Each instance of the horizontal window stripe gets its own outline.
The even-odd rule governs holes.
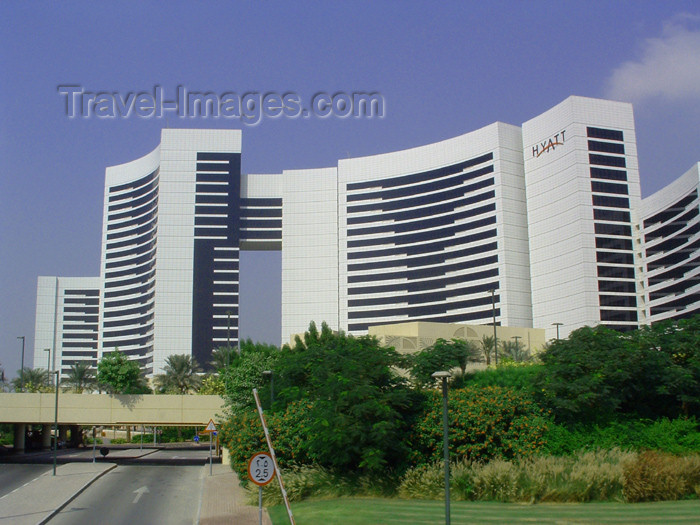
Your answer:
[[[362,287],[348,287],[348,295],[361,295],[385,293],[400,291],[404,291],[410,293],[431,290],[439,290],[451,285],[459,285],[474,281],[496,277],[498,277],[498,268],[487,269],[469,274],[465,274],[438,279],[423,281],[406,282]]]
[[[446,191],[423,195],[419,194],[415,197],[392,201],[382,201],[369,204],[347,206],[348,214],[372,212],[381,211],[386,212],[438,203],[457,199],[469,193],[494,185],[494,179],[490,178],[467,186],[462,186]],[[420,191],[420,187],[416,188]]]
[[[348,266],[348,272],[377,270],[378,269],[399,267],[410,268],[437,264],[441,264],[448,260],[464,257],[476,254],[494,251],[497,249],[497,242],[485,244],[451,252],[442,251],[434,254],[421,256],[414,258],[406,258],[350,264]]]
[[[494,237],[498,234],[496,228],[475,234],[452,238],[430,243],[373,250],[367,250],[347,253],[348,260],[367,259],[397,255],[406,255],[408,256],[439,251],[451,247],[465,245]]]
[[[403,185],[412,184],[434,179],[438,177],[447,176],[457,173],[471,167],[493,160],[493,153],[488,153],[478,157],[453,165],[420,173],[364,182],[352,183],[347,185],[348,192],[353,191],[376,187],[389,188]]]
[[[455,177],[427,181],[419,185],[403,187],[395,189],[369,193],[351,194],[347,194],[347,202],[353,202],[378,199],[389,200],[437,191],[443,190],[463,185],[464,182],[495,171],[493,165],[471,172],[467,172]]]
[[[385,213],[379,216],[375,214],[363,216],[349,216],[347,219],[348,226],[358,224],[362,224],[385,220],[402,221],[432,216],[450,212],[458,208],[464,207],[495,198],[495,191],[491,190],[483,193],[450,202],[445,202],[430,206],[405,210],[392,213]]]

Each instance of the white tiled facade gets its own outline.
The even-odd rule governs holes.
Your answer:
[[[106,169],[101,275],[87,282],[98,294],[97,350],[86,348],[84,359],[98,359],[116,348],[141,362],[149,374],[160,372],[168,355],[186,353],[206,365],[212,348],[238,343],[239,254],[241,250],[282,250],[282,341],[306,330],[311,320],[359,335],[373,326],[412,321],[489,324],[495,311],[498,325],[545,328],[548,338],[566,334],[583,325],[605,324],[623,331],[655,319],[679,316],[697,308],[698,266],[696,254],[678,261],[671,277],[658,264],[646,274],[645,264],[654,265],[671,248],[663,243],[667,235],[675,236],[674,247],[685,242],[683,253],[697,253],[698,217],[673,214],[679,200],[697,213],[698,173],[697,165],[673,185],[646,200],[642,209],[633,114],[629,104],[573,96],[521,126],[497,123],[452,139],[402,151],[339,161],[337,167],[286,171],[276,174],[240,174],[241,132],[234,130],[163,130],[159,147],[141,159]],[[56,336],[61,313],[57,294],[65,278],[39,278],[35,362],[41,367],[41,349],[62,344]],[[649,244],[644,255],[642,220],[660,214],[662,219],[644,226]],[[687,285],[680,301],[668,294],[678,294],[678,274]]]
[[[547,329],[548,339],[556,335],[555,323],[562,323],[560,330],[562,336],[584,325],[604,324],[623,329],[636,326],[644,321],[642,253],[638,214],[641,200],[632,105],[623,103],[577,97],[570,97],[545,113],[523,124],[523,151],[526,183],[533,315],[534,326]]]

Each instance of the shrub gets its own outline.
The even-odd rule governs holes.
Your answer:
[[[311,448],[314,421],[311,415],[313,404],[307,401],[300,401],[289,404],[284,412],[268,414],[266,418],[279,466],[284,469],[296,466],[313,464],[315,457]],[[241,411],[221,425],[221,440],[230,453],[232,467],[242,479],[247,479],[247,466],[249,458],[254,454],[268,449],[257,411]]]
[[[262,426],[256,412],[251,410],[242,410],[224,422],[220,427],[220,438],[223,444],[230,452],[231,467],[238,475],[241,480],[247,480],[247,469],[248,461],[255,453],[267,450]]]
[[[519,480],[520,474],[519,470],[512,462],[498,458],[495,458],[487,463],[476,465],[472,479],[473,491],[473,499],[480,500],[493,500],[502,502],[517,501],[519,493]]]
[[[523,457],[539,452],[545,444],[544,437],[547,427],[545,415],[537,405],[527,396],[510,388],[494,387],[469,387],[450,391],[448,403],[449,411],[450,448],[457,460],[483,461],[498,457],[506,458]],[[414,464],[434,462],[441,458],[443,433],[441,392],[431,391],[428,397],[425,412],[417,421],[411,438]]]
[[[303,465],[284,470],[283,475],[285,488],[290,502],[296,502],[311,498],[319,499],[326,498],[335,498],[347,496],[373,497],[394,495],[396,481],[390,478],[378,484],[376,479],[363,474],[354,476],[341,475],[318,465]],[[266,506],[270,506],[282,504],[283,500],[278,482],[274,481],[263,491],[263,501]],[[252,506],[257,504],[257,491],[250,494],[249,502]]]
[[[398,490],[398,496],[405,499],[439,499],[444,493],[444,462],[435,462],[417,466],[407,471],[402,478]]]
[[[527,392],[534,395],[536,379],[541,372],[542,365],[536,363],[529,362],[525,363],[504,363],[500,364],[495,368],[489,368],[485,370],[480,370],[468,373],[461,377],[455,378],[454,387],[459,388],[466,386],[475,387],[481,387],[496,386],[510,388],[520,391]]]
[[[472,500],[514,502],[577,502],[623,500],[623,466],[637,458],[635,453],[614,450],[587,452],[567,457],[535,456],[517,460],[507,460],[497,458],[485,463],[456,462],[451,465],[451,492],[453,500]],[[444,493],[444,471],[441,461],[410,468],[402,478],[397,491],[400,497],[414,499],[440,499]]]
[[[695,495],[700,495],[700,455],[695,455],[680,457],[665,453],[654,451],[647,451],[638,455],[636,460],[626,465],[624,471],[624,481],[623,492],[625,499],[629,502],[676,500]]]
[[[591,450],[613,448],[636,450],[654,449],[676,454],[685,454],[700,451],[700,434],[697,422],[694,418],[680,418],[671,420],[665,418],[657,421],[642,420],[614,421],[606,425],[578,425],[571,427],[558,424],[550,424],[546,436],[545,452],[554,455],[565,455],[572,454],[580,450]]]

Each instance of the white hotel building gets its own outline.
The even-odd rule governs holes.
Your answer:
[[[641,200],[632,105],[572,96],[521,126],[497,123],[445,141],[398,152],[341,160],[331,168],[284,171],[280,174],[240,174],[241,131],[163,129],[160,146],[143,158],[106,170],[100,278],[39,277],[35,345],[35,367],[46,366],[45,348],[56,348],[56,366],[65,369],[78,359],[95,363],[115,347],[142,363],[149,374],[160,372],[169,354],[189,354],[206,364],[213,348],[238,342],[238,263],[240,250],[282,250],[282,341],[306,329],[311,319],[359,335],[373,326],[412,321],[489,324],[495,311],[497,325],[544,328],[551,339],[556,333],[553,323],[559,323],[562,337],[584,325],[604,324],[624,331],[655,320],[700,313],[699,278],[698,166],[648,200]]]

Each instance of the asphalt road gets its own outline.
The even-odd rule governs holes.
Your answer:
[[[19,487],[32,480],[53,468],[51,465],[29,464],[2,464],[0,467],[0,497],[10,493]]]
[[[132,465],[120,465],[94,483],[49,522],[53,525],[93,525],[97,523],[107,523],[111,525],[168,524],[197,524],[204,470],[202,466]]]

